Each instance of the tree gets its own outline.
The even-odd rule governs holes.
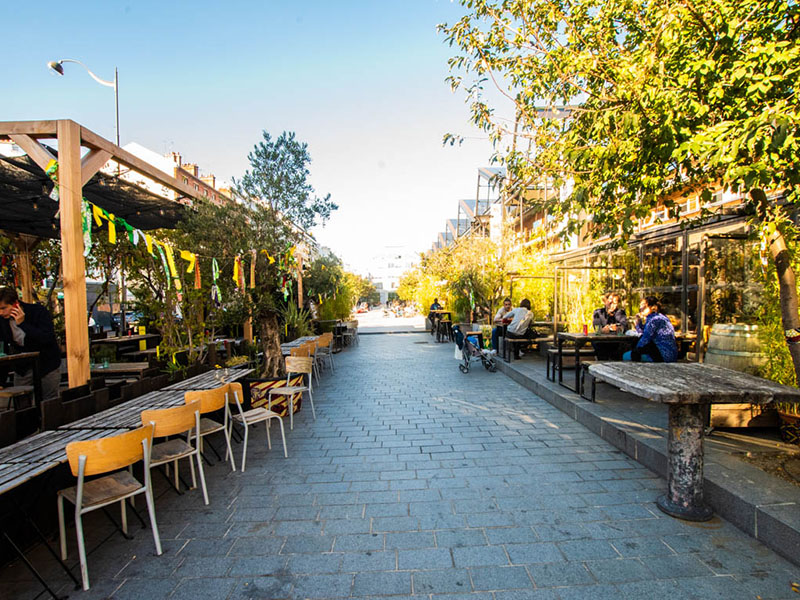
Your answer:
[[[313,188],[308,181],[311,160],[306,143],[302,143],[297,140],[294,132],[283,132],[274,141],[268,132],[262,131],[262,139],[247,156],[251,167],[240,180],[233,180],[237,191],[243,198],[258,200],[267,206],[273,219],[285,218],[304,229],[309,229],[318,222],[325,223],[332,212],[339,207],[330,200],[330,193],[322,198],[316,196]]]
[[[795,83],[800,65],[798,5],[794,2],[753,0],[683,0],[651,3],[644,0],[501,0],[461,0],[471,11],[453,26],[441,25],[448,41],[461,52],[451,60],[451,86],[468,90],[474,123],[488,131],[497,146],[497,158],[506,164],[514,182],[533,182],[545,177],[572,187],[569,194],[540,205],[551,214],[566,218],[565,236],[579,231],[589,222],[589,236],[615,235],[623,243],[633,233],[636,221],[650,216],[655,207],[665,206],[673,217],[679,214],[681,197],[696,193],[707,199],[714,189],[730,189],[746,194],[750,215],[777,269],[783,327],[788,339],[800,335],[796,282],[790,259],[794,227],[788,215],[798,200],[800,109]],[[484,85],[488,79],[499,89],[516,115],[515,136],[486,99]],[[800,344],[789,343],[796,373],[800,375]],[[569,105],[568,119],[556,119],[550,108]],[[503,142],[517,137],[530,140],[531,150],[518,150],[526,145]]]

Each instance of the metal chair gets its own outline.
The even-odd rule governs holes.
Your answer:
[[[203,438],[211,434],[222,431],[224,435],[226,446],[226,454],[225,458],[230,460],[232,471],[236,470],[230,439],[229,425],[230,421],[230,408],[226,398],[228,389],[227,384],[210,390],[188,391],[184,394],[186,405],[196,401],[200,403],[199,409],[201,414],[199,429],[199,452],[203,452]],[[223,423],[201,415],[217,412],[223,410]]]
[[[241,384],[237,382],[228,384],[227,399],[228,403],[235,403],[239,414],[234,414],[231,423],[231,428],[235,422],[239,424],[244,428],[244,434],[242,464],[242,472],[245,472],[247,450],[249,435],[249,427],[257,423],[262,422],[266,422],[266,429],[268,448],[271,449],[271,442],[269,428],[271,419],[277,419],[279,424],[282,438],[285,458],[288,458],[286,442],[284,429],[281,417],[276,413],[263,407],[253,408],[246,411],[242,408],[243,393]],[[305,360],[311,360],[306,357]]]
[[[272,396],[277,395],[286,396],[289,402],[290,429],[293,429],[294,397],[307,391],[312,410],[313,419],[316,420],[311,378],[313,371],[313,362],[311,358],[295,357],[286,357],[285,362],[285,366],[287,374],[286,386],[268,389],[268,408],[271,408]],[[293,374],[303,374],[308,376],[308,386],[291,386],[290,384]]]

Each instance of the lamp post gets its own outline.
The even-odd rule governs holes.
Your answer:
[[[115,95],[115,112],[116,142],[118,147],[120,144],[119,114],[119,99],[118,76],[118,71],[115,66],[114,81],[107,81],[99,77],[94,73],[82,62],[74,59],[63,59],[56,61],[51,61],[47,63],[48,68],[59,75],[64,75],[63,63],[73,63],[81,65],[95,81],[104,86],[113,88]]]

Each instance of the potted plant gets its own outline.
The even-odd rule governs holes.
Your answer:
[[[777,402],[776,406],[780,419],[780,432],[782,440],[787,443],[796,444],[800,445],[800,404],[788,402]]]

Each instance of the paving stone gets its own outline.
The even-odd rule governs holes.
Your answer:
[[[217,600],[221,598],[227,598],[236,584],[236,580],[229,578],[205,577],[197,578],[185,578],[178,584],[173,593],[173,598],[190,598],[193,600]]]
[[[639,559],[624,559],[618,558],[607,560],[597,560],[587,561],[584,563],[596,580],[602,583],[615,583],[635,581],[649,580],[653,579],[653,574]]]
[[[450,549],[440,548],[420,548],[411,550],[398,550],[398,569],[403,570],[425,570],[449,568],[454,567],[452,555]]]
[[[464,548],[454,548],[452,551],[455,564],[456,567],[467,567],[497,565],[508,565],[509,561],[503,546],[472,546]]]
[[[467,592],[471,591],[471,585],[468,572],[464,569],[447,569],[443,570],[417,571],[412,574],[414,595],[435,594],[446,594]]]
[[[383,550],[384,546],[384,534],[364,534],[342,535],[336,536],[335,550],[338,552],[349,552],[363,550]]]
[[[476,591],[485,590],[505,590],[521,588],[529,588],[533,587],[531,580],[525,568],[521,567],[510,566],[508,567],[481,567],[471,568],[470,571],[473,587]]]
[[[346,553],[341,555],[342,559],[340,570],[344,572],[383,571],[396,569],[397,557],[396,550],[378,552],[368,551],[357,553]]]
[[[604,540],[576,540],[560,542],[557,545],[566,558],[571,561],[590,560],[609,558],[618,558],[619,555],[611,544]]]
[[[487,540],[483,530],[477,529],[463,529],[461,530],[441,530],[435,532],[437,546],[447,548],[461,548],[471,546],[487,546]]]
[[[386,595],[411,594],[411,574],[406,572],[372,572],[368,573],[356,573],[353,588],[353,595],[361,596],[366,595]]]
[[[595,580],[582,563],[561,562],[561,563],[534,564],[528,566],[529,571],[537,587],[571,586],[574,585],[586,585],[595,583]]]
[[[541,542],[540,543],[520,544],[508,544],[505,546],[512,563],[518,565],[536,563],[550,563],[564,560],[563,554],[553,542]]]

